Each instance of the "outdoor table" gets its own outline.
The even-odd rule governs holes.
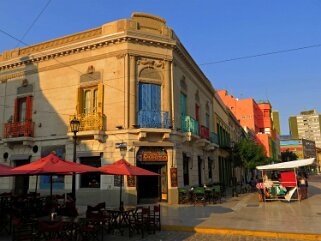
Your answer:
[[[39,217],[34,219],[34,222],[44,222],[49,224],[53,224],[61,222],[63,223],[64,231],[69,238],[70,236],[70,240],[76,240],[77,236],[77,232],[79,228],[79,219],[80,221],[81,217],[75,217],[63,216],[59,216],[51,217],[51,215],[47,215],[45,216]]]
[[[111,229],[117,229],[120,231],[121,235],[123,235],[123,231],[122,227],[129,224],[129,219],[131,214],[132,214],[136,211],[136,207],[124,207],[122,210],[118,208],[107,208],[103,210],[110,214],[110,221]]]

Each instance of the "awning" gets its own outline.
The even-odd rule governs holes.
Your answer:
[[[305,166],[311,165],[314,163],[315,159],[316,158],[308,158],[310,159],[306,159],[291,161],[274,164],[259,166],[255,167],[259,170],[272,170],[287,169],[291,169],[300,167]]]

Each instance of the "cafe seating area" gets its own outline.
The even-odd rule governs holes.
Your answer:
[[[15,196],[10,193],[2,193],[0,196],[0,235],[10,236],[12,241],[27,240],[40,241],[44,240],[57,241],[62,241],[66,240],[70,241],[77,240],[100,241],[109,239],[111,235],[118,235],[131,237],[137,235],[143,237],[154,234],[161,229],[161,208],[160,204],[147,206],[125,206],[120,208],[108,207],[104,201],[95,205],[88,205],[85,213],[79,214],[74,201],[66,194],[48,196],[44,196],[34,193],[23,196]]]
[[[179,200],[179,204],[201,205],[213,204],[220,203],[222,202],[222,198],[226,196],[226,193],[224,185],[218,184],[208,184],[210,185],[206,185],[199,187],[184,187],[178,188]]]

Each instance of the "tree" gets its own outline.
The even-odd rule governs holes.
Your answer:
[[[293,152],[288,149],[284,152],[281,152],[281,161],[284,162],[290,161],[297,160],[298,156]]]
[[[256,143],[251,139],[247,138],[245,138],[235,145],[234,150],[234,158],[239,162],[235,164],[241,165],[246,168],[249,169],[254,169],[259,165],[263,165],[269,163],[269,161],[266,156],[265,153],[263,146]]]

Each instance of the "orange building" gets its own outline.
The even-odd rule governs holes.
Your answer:
[[[218,94],[226,106],[228,106],[237,119],[239,120],[242,127],[247,127],[255,132],[255,137],[257,142],[262,144],[266,152],[266,155],[274,160],[279,160],[279,153],[280,147],[279,135],[277,131],[274,126],[271,116],[272,116],[272,105],[268,102],[257,103],[253,98],[249,98],[240,100],[228,94],[226,90],[221,90],[217,92]]]

